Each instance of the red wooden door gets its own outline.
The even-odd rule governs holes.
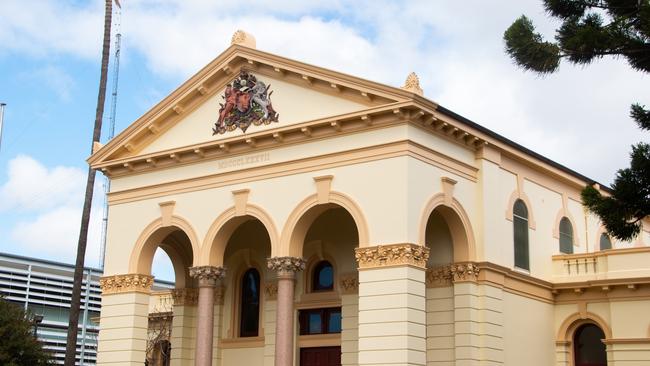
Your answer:
[[[315,347],[311,348],[300,348],[300,366],[341,366],[341,351],[340,347]]]

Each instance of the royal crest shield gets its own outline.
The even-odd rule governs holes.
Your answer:
[[[268,124],[272,122],[278,122],[279,114],[273,109],[270,97],[273,91],[269,92],[270,86],[259,80],[253,75],[245,71],[241,71],[237,78],[231,83],[227,85],[223,97],[225,103],[220,103],[218,119],[213,128],[213,135],[220,134],[240,128],[244,133],[251,124],[257,125]]]

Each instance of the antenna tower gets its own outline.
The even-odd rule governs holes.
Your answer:
[[[111,103],[110,112],[108,137],[106,141],[110,141],[114,137],[115,131],[115,122],[117,101],[118,89],[121,42],[121,7],[118,6],[114,15],[115,42],[114,66],[112,84]],[[104,191],[104,200],[102,222],[102,228],[99,265],[102,270],[104,269],[104,265],[106,246],[108,214],[108,197],[107,195],[110,191],[110,181],[107,176],[105,176],[103,185]]]

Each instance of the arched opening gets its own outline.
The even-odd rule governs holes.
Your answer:
[[[173,270],[173,280],[176,288],[193,287],[192,280],[189,276],[189,269],[193,264],[194,253],[192,242],[189,235],[181,228],[174,226],[158,228],[149,235],[141,246],[139,252],[136,252],[132,260],[136,273],[152,275],[152,269],[157,250],[162,250],[171,263]],[[159,252],[157,263],[159,265],[156,269],[160,269],[164,276],[170,278],[171,274],[165,263],[166,261],[163,254]]]
[[[573,236],[573,228],[570,220],[566,217],[562,217],[559,224],[559,248],[561,253],[568,254],[572,254],[573,252],[574,239]]]
[[[357,296],[356,294],[347,293],[342,295],[343,291],[339,286],[339,280],[344,276],[356,276],[357,270],[354,249],[359,247],[359,233],[353,216],[345,208],[334,204],[312,206],[298,222],[304,227],[305,232],[301,251],[309,263],[305,272],[299,279],[298,289],[303,289],[298,306],[299,341],[310,341],[309,348],[301,344],[299,354],[300,360],[319,359],[333,359],[333,364],[340,364],[341,353],[352,352],[352,347],[346,344],[342,350],[339,337],[342,337],[342,322],[345,317],[357,317],[357,310],[342,300],[342,296]],[[318,339],[318,335],[338,338],[339,343]]]
[[[524,202],[521,199],[517,200],[513,206],[513,230],[514,252],[514,261],[515,267],[526,270],[530,270],[528,228],[529,230],[528,215],[528,210]]]
[[[227,270],[227,280],[228,284],[225,289],[225,301],[224,322],[226,326],[221,335],[225,338],[250,338],[263,337],[264,288],[265,282],[270,279],[272,274],[266,270],[266,260],[271,254],[271,243],[269,233],[261,221],[251,216],[241,216],[233,219],[238,224],[227,239],[224,253],[223,262]],[[224,247],[218,243],[214,243],[213,247]],[[217,235],[216,241],[223,236]],[[228,224],[223,228],[229,228]]]
[[[605,335],[602,329],[593,323],[587,323],[578,327],[574,333],[573,344],[574,362],[575,366],[607,366],[607,361],[606,348],[602,340],[605,339]]]
[[[468,261],[473,259],[467,233],[465,226],[455,210],[449,207],[440,205],[435,208],[430,214],[427,220],[424,237],[425,245],[430,248],[430,254],[427,267],[436,267],[456,262]]]
[[[604,233],[603,232],[600,236],[599,244],[600,250],[605,250],[612,249],[612,245],[611,240],[608,234]]]
[[[180,321],[174,317],[183,315],[176,314],[176,307],[171,300],[172,297],[170,291],[174,287],[178,289],[194,288],[194,281],[189,275],[189,268],[194,265],[194,254],[193,233],[176,225],[161,227],[159,222],[154,222],[144,232],[142,237],[136,244],[130,265],[132,271],[141,274],[153,275],[156,279],[149,300],[151,307],[148,317],[148,324],[145,362],[150,365],[169,365],[171,358],[171,349],[184,347],[181,339],[172,340],[173,321]]]

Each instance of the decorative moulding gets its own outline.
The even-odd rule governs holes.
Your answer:
[[[466,263],[456,263],[430,269],[427,270],[426,277],[426,281],[427,287],[440,287],[449,286],[457,282],[477,282],[480,270],[478,263],[468,262]]]
[[[304,259],[299,257],[293,257],[288,256],[284,257],[274,257],[268,258],[267,263],[268,269],[278,272],[279,275],[288,274],[292,274],[292,275],[296,272],[304,270],[306,263]]]
[[[405,81],[405,83],[402,87],[402,89],[412,92],[421,96],[423,95],[423,90],[420,86],[419,78],[415,72],[411,72],[407,77]]]
[[[426,262],[429,256],[429,248],[415,244],[407,243],[403,244],[382,245],[371,247],[355,248],[355,256],[360,269],[375,268],[379,267],[405,265],[410,265],[422,268],[425,268]]]
[[[345,295],[350,294],[357,294],[358,292],[359,286],[358,273],[351,273],[347,274],[340,275],[339,282],[339,286],[341,294]]]
[[[250,191],[249,189],[242,189],[238,190],[232,191],[235,203],[235,216],[241,216],[246,215],[246,208],[248,203],[248,199]]]
[[[277,295],[278,289],[277,282],[273,281],[270,281],[265,283],[265,290],[266,300],[277,300]]]
[[[331,190],[331,184],[333,179],[333,175],[324,175],[326,176],[321,176],[313,178],[316,184],[318,200],[318,204],[324,204],[329,202],[329,197]]]
[[[175,206],[176,201],[166,201],[164,202],[160,202],[159,205],[161,211],[162,227],[167,227],[171,225],[172,219],[173,214]]]
[[[256,48],[256,40],[254,36],[242,30],[239,30],[235,31],[231,39],[231,45],[236,45],[234,44],[245,46],[251,48]]]
[[[178,288],[176,289],[172,289],[171,292],[173,300],[173,306],[192,306],[197,304],[198,300],[198,289],[194,288]]]
[[[451,207],[453,203],[453,198],[455,185],[457,184],[457,181],[448,177],[442,177],[441,179],[442,191],[444,195],[444,201],[445,205]]]
[[[103,295],[131,292],[137,292],[150,293],[150,290],[153,283],[153,276],[140,274],[124,274],[122,275],[117,275],[101,277],[100,280],[100,286]]]
[[[223,267],[207,266],[199,266],[195,267],[189,267],[189,273],[192,278],[197,278],[199,282],[199,287],[208,286],[216,286],[216,282],[221,279],[225,276],[225,270]]]

